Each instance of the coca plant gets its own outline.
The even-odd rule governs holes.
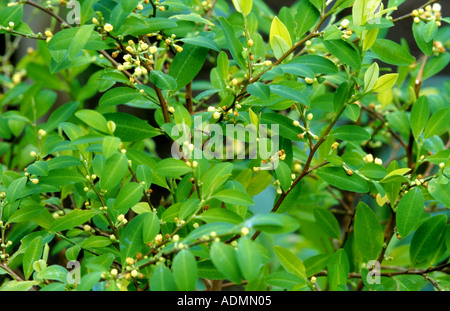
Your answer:
[[[439,1],[415,2],[417,9],[402,16],[395,11],[406,0],[337,0],[302,0],[275,13],[261,0],[166,0],[11,1],[0,0],[0,29],[6,48],[1,58],[0,168],[1,236],[0,269],[1,290],[149,290],[153,291],[242,289],[249,290],[448,290],[450,234],[448,222],[450,184],[449,158],[450,82],[433,78],[449,64],[449,19],[442,16]],[[388,39],[400,20],[411,23],[412,46]],[[51,19],[48,29],[35,30],[30,20]],[[35,39],[36,46],[19,55],[24,38]],[[413,56],[409,49],[418,49],[421,53]]]

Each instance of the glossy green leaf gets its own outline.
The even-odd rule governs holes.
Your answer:
[[[253,200],[248,194],[243,192],[230,189],[226,189],[218,192],[213,195],[213,199],[214,198],[226,203],[242,205],[250,205],[255,204]]]
[[[161,264],[156,266],[151,276],[150,283],[150,290],[153,291],[173,291],[176,289],[175,285],[175,281],[172,273],[165,265]]]
[[[428,121],[429,115],[430,113],[429,102],[426,96],[421,96],[414,104],[411,111],[410,120],[410,125],[414,136],[417,140],[424,129]]]
[[[210,252],[211,259],[214,265],[224,276],[232,281],[237,284],[240,284],[242,280],[242,276],[240,271],[235,249],[233,247],[220,242],[214,242],[211,247],[211,254]]]
[[[174,278],[176,286],[179,291],[194,291],[195,289],[198,277],[197,263],[194,256],[190,251],[186,250],[182,250],[174,258],[172,266]]]
[[[120,184],[122,179],[128,171],[128,163],[127,159],[125,155],[121,153],[115,153],[107,159],[104,165],[100,178],[100,186],[102,190],[110,190]]]
[[[246,238],[242,238],[238,240],[238,245],[236,253],[237,262],[242,274],[246,280],[251,281],[256,280],[259,275],[260,266],[262,265],[262,257],[260,253],[259,249],[254,242]]]
[[[142,95],[137,90],[126,87],[118,87],[110,90],[103,94],[104,95],[100,98],[99,105],[102,106],[115,106],[128,103],[132,101]]]
[[[226,209],[220,208],[215,208],[207,210],[198,216],[197,215],[197,219],[203,220],[204,222],[209,223],[214,223],[218,222],[225,223],[239,224],[243,222],[243,220],[240,216],[233,212]]]
[[[357,207],[355,217],[354,230],[355,240],[356,246],[360,252],[366,260],[376,260],[381,252],[383,245],[383,232],[380,224],[374,212],[366,204],[361,202]]]
[[[129,209],[140,201],[143,195],[143,188],[141,184],[131,182],[124,185],[119,192],[114,202],[113,207],[114,215],[117,216],[121,214],[126,214],[129,210]]]
[[[384,39],[377,39],[371,48],[371,49],[377,56],[380,60],[386,63],[394,65],[402,66],[406,66],[410,65],[414,63],[415,59],[405,48],[398,44],[390,40]]]
[[[361,58],[358,51],[351,45],[347,42],[342,40],[323,40],[323,43],[329,52],[334,55],[338,58],[345,64],[357,70],[361,69]]]
[[[331,291],[336,291],[341,290],[346,287],[348,280],[348,274],[350,269],[349,266],[349,262],[348,257],[344,249],[338,249],[333,255],[330,259],[327,266],[328,278],[329,285]]]
[[[176,87],[168,86],[159,88],[163,89],[167,89],[175,91],[179,90],[185,86],[195,78],[200,71],[206,59],[208,52],[206,48],[199,46],[188,44],[184,44],[182,53],[177,53],[171,64],[169,72],[169,76],[173,77],[176,82]]]
[[[116,128],[113,135],[119,137],[122,141],[127,142],[133,142],[140,141],[147,138],[151,138],[161,134],[161,132],[150,125],[145,121],[134,115],[126,113],[120,112],[114,113],[108,113],[103,116],[109,121],[113,121],[116,125]]]
[[[305,280],[306,278],[306,271],[303,262],[293,253],[289,250],[280,246],[274,246],[274,251],[281,264],[285,269],[287,271]]]
[[[191,171],[191,168],[187,166],[185,162],[181,160],[179,160],[172,158],[167,159],[161,160],[155,170],[155,172],[164,176],[172,178],[178,177],[183,175]]]
[[[78,118],[89,126],[101,132],[108,133],[109,131],[106,123],[107,121],[103,115],[98,112],[94,110],[86,109],[76,111],[75,116]]]
[[[34,239],[33,240],[27,248],[23,257],[23,268],[26,280],[30,277],[34,270],[33,265],[33,263],[41,258],[43,251],[44,245],[43,236],[39,236]]]
[[[396,219],[396,223],[398,232],[402,238],[406,238],[416,227],[420,221],[422,215],[424,210],[424,198],[420,189],[416,187],[412,189],[402,197],[397,207]]]
[[[437,215],[430,218],[422,223],[419,228],[415,232],[411,241],[410,253],[410,257],[412,265],[415,265],[421,263],[426,262],[429,257],[433,254],[437,247],[441,236],[444,232],[447,220],[447,216],[443,215]]]
[[[345,125],[340,127],[333,130],[330,135],[335,138],[337,139],[349,141],[362,141],[369,140],[370,138],[370,134],[364,129],[358,126],[354,125]]]
[[[239,40],[237,40],[235,33],[231,24],[228,20],[223,17],[219,16],[218,19],[223,29],[228,48],[233,58],[237,63],[241,69],[245,69],[247,67],[244,58],[241,53],[243,51],[243,47]]]
[[[321,230],[322,230],[328,235],[333,238],[340,239],[341,234],[339,224],[336,218],[331,212],[326,209],[322,208],[315,208],[313,211],[314,218],[315,218]]]
[[[73,210],[67,214],[62,217],[56,219],[52,224],[50,229],[54,232],[58,232],[67,230],[79,225],[81,225],[90,220],[96,213],[96,211],[88,210]]]
[[[448,130],[449,126],[449,122],[448,121],[450,118],[450,108],[443,108],[438,111],[432,115],[427,124],[424,131],[424,139],[428,139],[434,135],[439,135],[444,132]]]
[[[448,208],[450,208],[450,182],[445,183],[441,182],[440,182],[436,179],[434,179],[428,182],[428,190],[433,198],[443,205]]]
[[[339,189],[360,193],[365,193],[369,191],[369,188],[366,181],[360,177],[356,173],[351,176],[348,175],[343,168],[335,167],[326,167],[317,171],[317,175],[322,178],[328,183],[333,186]]]
[[[300,38],[316,24],[320,17],[320,14],[316,7],[315,7],[308,1],[300,1],[300,2],[297,8],[297,12],[295,15],[295,21],[297,25],[296,29],[296,35]]]

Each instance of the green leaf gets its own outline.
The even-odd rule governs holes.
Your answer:
[[[328,51],[339,59],[341,60],[341,62],[348,65],[356,70],[361,70],[361,58],[358,51],[351,45],[347,42],[342,40],[323,40],[323,43]]]
[[[42,271],[40,271],[37,275],[38,278],[46,280],[54,280],[59,281],[63,283],[67,282],[68,271],[62,266],[58,265],[51,265],[53,266],[49,266]]]
[[[436,179],[432,179],[428,184],[428,190],[430,193],[432,197],[445,206],[445,207],[450,208],[450,182],[445,183],[441,183]]]
[[[278,165],[275,170],[278,181],[279,180],[281,188],[285,191],[286,191],[290,188],[292,179],[291,176],[291,170],[289,166],[285,163],[283,161],[279,161]]]
[[[33,263],[41,258],[45,244],[42,236],[39,236],[34,239],[33,240],[26,249],[22,262],[23,264],[23,269],[26,280],[30,277],[34,270],[33,267]]]
[[[249,219],[243,224],[249,228],[252,228],[258,231],[266,232],[276,234],[292,232],[298,229],[299,225],[297,221],[293,218],[287,215],[279,214],[260,214],[256,215]]]
[[[426,42],[424,38],[423,27],[424,29],[424,24],[425,23],[422,22],[418,23],[413,23],[412,28],[414,38],[417,45],[424,54],[428,56],[431,56],[433,48],[433,43],[432,41]]]
[[[326,254],[321,254],[313,256],[312,256],[308,258],[304,261],[304,263],[306,270],[306,276],[309,278],[325,269],[330,259],[330,255]]]
[[[408,66],[415,62],[415,58],[402,46],[390,40],[384,39],[377,39],[371,48],[371,49],[377,56],[380,60],[386,63],[393,65],[404,66]]]
[[[280,59],[286,53],[287,53],[290,48],[289,44],[280,36],[278,35],[273,35],[272,38],[271,42],[273,53],[276,59]]]
[[[161,264],[157,265],[152,273],[150,280],[150,290],[153,291],[172,291],[176,290],[174,277],[171,271],[165,265]]]
[[[356,173],[351,176],[347,175],[344,169],[337,167],[325,167],[317,170],[317,175],[322,178],[328,183],[336,188],[348,191],[360,193],[365,193],[369,191],[369,188],[366,181],[360,177]]]
[[[340,239],[341,235],[339,224],[336,218],[331,212],[326,209],[322,208],[315,208],[313,211],[314,218],[315,218],[321,230],[322,230],[328,235],[336,239]]]
[[[285,25],[275,16],[271,24],[269,40],[273,50],[275,36],[276,36],[280,37],[282,41],[283,41],[287,44],[288,48],[289,49],[292,45],[292,40],[290,36],[289,32]]]
[[[115,106],[128,103],[132,101],[140,96],[142,96],[138,90],[133,89],[126,87],[117,87],[110,90],[103,94],[104,95],[100,98],[99,105],[102,106]]]
[[[449,124],[448,120],[450,120],[450,108],[442,108],[432,115],[425,128],[424,134],[424,138],[425,140],[435,135],[439,135],[444,132],[448,130],[449,126]]]
[[[413,134],[416,140],[417,140],[427,124],[430,112],[429,102],[427,96],[421,96],[414,104],[411,111],[410,120],[410,126]]]
[[[295,15],[295,21],[297,25],[296,32],[297,37],[301,38],[316,24],[320,17],[319,11],[308,1],[300,1],[300,2],[297,8],[297,12]]]
[[[200,16],[199,14],[195,13],[191,13],[189,14],[177,15],[173,15],[168,18],[171,19],[175,19],[186,21],[191,21],[197,23],[205,24],[213,27],[216,26],[212,22]]]
[[[176,90],[177,86],[177,82],[176,79],[171,76],[166,74],[159,70],[152,70],[150,74],[150,81],[158,88],[162,90]]]
[[[396,83],[398,78],[398,74],[386,74],[378,78],[374,86],[373,87],[373,92],[381,92],[389,90],[393,88]]]
[[[312,70],[316,75],[321,74],[333,74],[338,72],[336,65],[330,60],[324,57],[316,55],[304,55],[293,58],[286,64],[301,64],[306,66]]]
[[[113,121],[116,125],[114,135],[120,138],[124,142],[135,142],[154,137],[160,135],[161,133],[160,131],[151,126],[145,121],[131,114],[119,112],[114,113],[108,113],[103,116],[109,121]]]
[[[123,178],[127,172],[128,168],[128,163],[127,159],[125,155],[121,153],[115,153],[107,159],[102,170],[100,177],[100,185],[102,190],[110,190],[114,188],[121,183]]]
[[[11,280],[13,281],[6,282],[0,287],[0,291],[16,291],[14,292],[23,291],[28,291],[34,285],[38,284],[38,282],[36,281],[21,281]]]
[[[113,154],[117,153],[119,149],[121,141],[120,140],[118,137],[107,136],[103,139],[102,152],[106,159],[110,157]]]
[[[23,14],[23,4],[17,3],[19,4],[17,4],[13,6],[6,6],[1,8],[0,13],[0,25],[6,27],[8,26],[10,22],[12,22],[16,25],[19,25],[21,22]],[[5,4],[6,2],[2,3]]]
[[[121,214],[126,214],[129,210],[129,209],[140,201],[143,195],[143,189],[142,185],[134,182],[130,182],[125,184],[121,189],[114,202],[113,206],[114,216],[118,217],[117,216]]]
[[[179,90],[185,86],[193,80],[197,75],[200,71],[206,59],[208,53],[208,49],[200,46],[185,44],[181,53],[177,53],[172,62],[169,71],[169,76],[173,77],[176,82],[176,87],[169,86],[161,89],[169,89],[175,91]]]
[[[348,98],[348,94],[349,92],[348,88],[348,84],[349,83],[345,82],[341,84],[340,84],[336,91],[334,95],[333,104],[334,112],[337,113],[342,109]]]
[[[377,63],[373,63],[367,70],[364,76],[364,92],[368,92],[372,90],[376,83],[378,79],[379,75],[379,67]]]
[[[352,11],[353,23],[356,26],[361,26],[365,24],[367,20],[367,16],[369,8],[368,5],[368,0],[355,0]]]
[[[56,219],[52,224],[50,228],[54,232],[58,232],[67,230],[83,224],[91,219],[96,213],[95,211],[87,210],[79,210],[77,209],[70,212],[62,217]]]
[[[121,6],[124,11],[129,13],[135,9],[136,9],[137,5],[139,4],[140,0],[129,0],[125,1],[120,1]]]
[[[306,284],[305,281],[297,276],[287,272],[283,271],[279,271],[277,272],[273,272],[266,277],[264,282],[270,285],[290,290],[295,286],[296,286],[300,284]]]
[[[219,16],[218,19],[223,29],[227,45],[227,49],[228,48],[233,58],[237,63],[241,69],[245,70],[247,68],[245,59],[242,55],[243,47],[239,40],[237,39],[233,28],[231,24],[228,20],[221,16]]]
[[[143,229],[143,239],[144,243],[147,243],[153,240],[157,235],[160,231],[160,222],[158,216],[153,212],[149,212],[147,213],[143,213],[143,219],[144,217],[143,224],[144,224]]]
[[[354,229],[354,235],[356,246],[360,252],[363,256],[365,260],[376,260],[378,257],[383,247],[383,232],[380,224],[374,212],[370,208],[367,204],[361,202],[357,207],[355,218]]]
[[[108,133],[109,131],[107,125],[107,121],[104,116],[100,113],[94,110],[88,109],[85,109],[75,112],[75,116],[82,121],[91,127],[101,132]]]
[[[423,26],[422,31],[423,38],[426,43],[431,42],[436,35],[438,31],[438,27],[435,21],[434,22],[433,20],[428,22]]]
[[[21,207],[10,216],[8,220],[8,223],[17,223],[32,220],[44,211],[45,208],[41,205],[34,203],[36,204],[28,205]]]
[[[198,277],[198,272],[197,263],[194,256],[190,251],[186,250],[181,250],[175,257],[173,261],[172,267],[176,286],[179,291],[194,291],[195,289]]]
[[[250,205],[254,204],[254,202],[252,198],[246,193],[232,189],[226,189],[218,192],[213,195],[213,198],[217,199],[223,202],[232,204],[241,205]]]
[[[100,248],[105,247],[111,244],[113,242],[109,238],[101,236],[91,236],[83,242],[82,246],[84,247],[82,248]]]
[[[238,240],[238,245],[236,253],[237,262],[241,272],[245,279],[251,282],[255,280],[259,277],[259,273],[262,262],[262,256],[257,245],[250,239],[246,238],[242,238]]]
[[[296,275],[306,281],[306,271],[302,261],[293,253],[289,250],[280,246],[274,246],[274,251],[281,264],[285,269],[287,271]]]
[[[330,135],[335,138],[337,139],[349,141],[357,141],[361,142],[362,141],[369,140],[370,138],[370,134],[364,129],[358,126],[354,125],[345,125],[333,130]]]
[[[252,84],[250,84],[247,88],[247,92],[250,94],[262,99],[266,100],[270,98],[270,87],[267,85],[260,82],[256,82]]]
[[[237,284],[240,284],[242,280],[242,276],[239,267],[238,261],[236,255],[236,251],[233,247],[220,242],[214,242],[211,247],[211,254],[210,252],[211,259],[215,267],[228,279]]]
[[[179,177],[191,171],[191,168],[187,166],[185,162],[184,161],[172,158],[168,158],[160,161],[155,169],[155,172],[162,175],[166,177],[173,178]]]
[[[27,178],[26,177],[22,177],[17,179],[11,182],[6,191],[6,200],[11,204],[15,202],[19,197],[19,196],[24,189],[27,182]]]
[[[242,13],[246,16],[250,14],[251,10],[252,10],[253,0],[240,0],[241,4]]]
[[[220,52],[220,50],[217,44],[212,38],[205,36],[196,36],[198,37],[188,38],[183,38],[179,40],[183,42],[186,44],[183,48],[183,52],[185,52],[185,48],[188,46],[192,46],[203,47],[203,48],[215,50],[215,51]]]
[[[48,132],[54,129],[61,123],[66,121],[75,111],[79,103],[77,102],[71,102],[63,105],[57,108],[50,116],[45,126],[44,125],[44,129]]]
[[[302,92],[292,87],[286,85],[276,84],[277,85],[272,84],[271,86],[270,84],[270,92],[281,96],[294,101],[294,102],[298,102],[306,106],[309,106],[309,101],[307,97],[304,92]],[[302,84],[297,84],[300,85]]]
[[[450,53],[446,52],[447,53],[441,54],[430,59],[427,63],[425,67],[423,75],[423,79],[427,79],[437,74],[446,68],[450,62]]]
[[[387,175],[387,171],[383,166],[373,163],[366,163],[364,166],[359,169],[359,172],[366,177],[372,179],[379,180],[383,178]]]
[[[128,257],[134,258],[138,252],[139,252],[145,247],[143,236],[143,229],[146,224],[145,223],[147,217],[147,213],[143,213],[133,218],[127,225],[123,231],[120,235],[120,258],[123,265]]]
[[[340,290],[347,285],[348,279],[349,269],[350,271],[348,257],[344,249],[338,249],[333,255],[330,259],[327,266],[328,278],[329,285],[331,291],[336,291]]]
[[[40,178],[40,183],[54,186],[58,187],[66,185],[69,185],[77,183],[86,182],[86,178],[79,173],[75,171],[68,169],[55,169],[49,172],[48,176]]]
[[[429,218],[421,224],[419,228],[415,232],[411,241],[410,251],[410,255],[411,263],[413,266],[424,262],[428,265],[427,259],[434,253],[437,248],[440,239],[442,234],[444,234],[445,227],[447,220],[447,216],[443,215],[438,215]]]
[[[48,176],[48,170],[49,172],[48,163],[45,161],[38,161],[27,167],[27,171],[29,174],[41,176]]]
[[[242,217],[241,217],[235,213],[226,209],[220,208],[213,208],[204,212],[195,218],[202,220],[207,223],[214,223],[218,222],[225,223],[239,224],[243,222],[243,221]]]
[[[409,191],[401,198],[399,203],[397,207],[396,218],[396,223],[398,232],[402,238],[406,238],[416,227],[420,221],[423,213],[424,207],[424,198],[420,189],[416,187]]]

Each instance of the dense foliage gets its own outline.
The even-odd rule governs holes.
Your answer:
[[[417,4],[417,9],[402,17],[395,13],[404,0],[341,0],[302,0],[275,13],[261,0],[156,0],[0,1],[0,33],[6,45],[0,64],[0,171],[0,215],[1,221],[0,290],[187,290],[219,290],[223,288],[254,290],[449,290],[450,231],[448,221],[450,204],[449,131],[450,109],[450,83],[436,76],[450,63],[450,28],[437,0]],[[388,38],[400,20],[409,20],[415,41],[422,55],[412,57],[407,41],[395,42]],[[22,58],[13,58],[24,38],[33,39],[38,48],[29,48]],[[41,33],[32,29],[31,19],[51,18],[50,27]],[[26,19],[24,8],[34,11]]]

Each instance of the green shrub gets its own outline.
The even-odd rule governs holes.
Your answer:
[[[438,2],[432,0],[407,15],[393,18],[404,0],[391,0],[380,7],[381,0],[302,0],[275,13],[261,0],[166,0],[149,0],[17,1],[0,0],[0,31],[7,47],[1,58],[0,129],[0,209],[1,227],[0,290],[149,290],[153,291],[221,289],[272,290],[449,290],[449,158],[450,82],[434,77],[450,63],[448,18],[442,18]],[[405,40],[399,44],[387,38],[401,20],[409,20],[420,57],[413,57]],[[53,20],[45,33],[37,33],[23,14],[26,6],[38,20],[47,15]],[[13,63],[13,56],[24,36],[35,40],[38,46]]]

